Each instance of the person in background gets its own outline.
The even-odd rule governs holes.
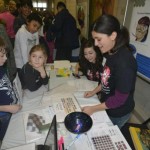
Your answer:
[[[20,72],[20,79],[22,86],[23,89],[27,89],[31,91],[35,91],[39,89],[42,85],[47,85],[48,83],[49,78],[46,73],[44,66],[47,60],[47,54],[43,46],[41,45],[36,45],[32,47],[30,52],[29,53],[29,62],[26,63],[23,67]]]
[[[79,62],[79,58],[80,50],[81,46],[84,41],[85,39],[86,41],[86,38],[82,36],[81,32],[79,28],[77,28],[78,33],[79,47],[72,50],[72,52],[71,57],[72,55],[71,61],[74,62]]]
[[[25,64],[28,62],[28,58],[29,52],[33,46],[39,44],[39,39],[38,30],[41,26],[42,24],[42,20],[40,16],[36,13],[31,13],[27,18],[27,23],[23,25],[22,26],[18,31],[15,38],[14,54],[15,56],[16,65],[18,72],[23,66]]]
[[[47,33],[47,32],[49,28],[49,26],[53,25],[52,24],[53,19],[54,21],[54,15],[52,11],[45,10],[43,13],[43,20],[44,24],[43,27],[44,25],[43,29],[44,27],[43,32],[46,33]]]
[[[23,13],[22,12],[21,7],[21,4],[19,0],[16,4],[17,9],[15,13],[16,18],[19,14]]]
[[[13,0],[10,0],[8,4],[8,9],[10,13],[14,16],[15,16],[15,13],[17,9],[16,4],[17,3]]]
[[[7,76],[5,68],[3,68],[4,63],[6,62],[7,58],[6,56],[7,52],[5,48],[5,44],[2,38],[0,36],[0,119],[1,123],[0,134],[0,141],[2,141],[6,132],[9,122],[10,118],[12,113],[17,113],[22,107],[21,105],[17,104],[18,99],[17,101],[16,95],[14,91],[10,81],[8,77]]]
[[[92,91],[85,92],[84,96],[87,98],[92,96],[97,93],[101,91],[101,99],[100,97],[101,104],[93,106],[89,106],[83,107],[83,112],[84,112],[90,115],[98,111],[105,110],[110,118],[113,124],[116,125],[120,128],[127,122],[130,117],[131,113],[133,110],[135,105],[134,98],[134,94],[136,78],[137,68],[137,64],[135,59],[132,53],[129,49],[129,35],[128,30],[124,26],[120,26],[118,19],[111,15],[103,15],[98,18],[94,24],[92,31],[92,36],[95,42],[95,46],[98,46],[101,52],[106,59],[105,66],[104,64],[103,72],[101,75],[101,83]]]
[[[51,28],[52,22],[54,19],[54,13],[51,11],[46,10],[46,11],[43,12],[43,18],[44,16],[43,21],[44,25],[43,26],[44,38],[48,46],[49,50],[47,62],[49,63],[53,63],[53,59],[54,61],[53,56],[55,47],[54,44],[54,39],[53,32],[51,32]]]
[[[15,17],[6,9],[6,5],[4,0],[0,0],[0,20],[4,20],[3,21],[5,24],[6,31],[9,37],[12,44],[13,47],[14,45],[15,34],[14,31],[13,26]]]
[[[20,2],[21,14],[20,14],[15,18],[13,26],[15,33],[17,33],[17,32],[22,25],[25,24],[26,24],[27,15],[28,17],[31,13],[32,7],[33,9],[32,0],[21,0]]]
[[[56,60],[70,60],[71,62],[71,58],[72,50],[79,47],[79,42],[78,33],[76,25],[76,22],[74,18],[69,12],[66,8],[66,5],[62,2],[58,2],[57,6],[57,10],[58,12],[55,17],[54,23],[52,27],[52,31],[53,31],[56,38],[55,43],[55,48],[57,49],[56,54]]]
[[[75,74],[79,74],[79,71],[80,69],[87,78],[88,79],[93,81],[97,81],[99,82],[101,81],[101,77],[100,73],[101,74],[103,69],[102,64],[102,55],[98,47],[94,46],[94,41],[91,39],[84,41],[83,45],[81,47],[79,63],[76,65],[76,69]]]

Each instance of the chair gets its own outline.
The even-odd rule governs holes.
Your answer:
[[[141,124],[131,123],[126,123],[121,129],[122,134],[123,134],[126,139],[132,150],[135,150],[134,144],[133,144],[129,129],[129,127],[137,127],[143,129],[149,129],[150,118],[149,118]]]

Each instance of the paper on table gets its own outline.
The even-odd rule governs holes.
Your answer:
[[[98,129],[100,128],[95,127],[93,128],[88,132],[87,133],[89,140],[90,141],[93,148],[93,150],[97,149],[95,147],[96,145],[98,150],[99,146],[102,148],[103,146],[103,149],[107,149],[111,147],[112,149],[116,149],[116,150],[121,147],[122,147],[122,149],[132,150],[131,149],[129,145],[122,134],[118,127],[118,126],[114,125],[116,126],[111,126],[104,128]],[[96,142],[93,142],[94,141]]]
[[[71,80],[67,81],[67,83],[68,85],[76,87],[76,90],[79,91],[90,91],[94,89],[98,86],[98,82],[94,81],[92,81],[85,79],[77,79],[75,80]]]
[[[91,144],[88,139],[86,134],[81,134],[79,138],[73,143],[75,144],[69,149],[73,148],[74,145],[75,148],[76,149],[81,149],[82,146],[82,150],[91,150]],[[75,134],[71,134],[72,140],[74,139],[76,135]]]
[[[35,143],[30,143],[28,144],[19,146],[7,149],[5,150],[35,150]]]
[[[57,121],[59,122],[63,122],[65,117],[66,117],[66,115],[72,112],[79,111],[81,111],[81,109],[77,101],[73,95],[72,94],[68,94],[60,93],[59,94],[55,94],[50,96],[45,99],[43,95],[42,105],[45,105],[49,103],[49,104],[52,108],[57,117]]]
[[[107,111],[97,111],[99,112],[94,112],[96,113],[92,114],[92,116],[91,116],[94,123],[110,123],[111,121],[108,116],[106,112]]]
[[[54,115],[53,111],[48,107],[43,107],[41,108],[40,106],[40,108],[30,111],[24,112],[23,114],[24,124],[26,140],[26,143],[29,143],[41,138],[45,138],[47,134],[48,130],[48,126],[46,129],[47,130],[42,130],[41,132],[40,127],[44,125],[50,124]]]
[[[81,99],[81,98],[86,100],[90,100],[94,99],[98,100],[98,96],[96,94],[91,97],[87,98],[84,97],[85,91],[77,91],[73,93],[75,94],[74,95],[77,99]]]

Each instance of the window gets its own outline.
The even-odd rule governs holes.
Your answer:
[[[45,10],[47,9],[47,2],[45,0],[44,2],[36,0],[37,1],[33,1],[33,7],[37,9],[38,10],[42,10],[40,9]]]

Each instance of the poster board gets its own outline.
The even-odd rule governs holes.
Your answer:
[[[130,43],[131,45],[134,49],[134,54],[137,61],[138,67],[138,75],[140,76],[149,82],[150,82],[150,41],[150,26],[149,28],[150,22],[150,11],[149,7],[150,5],[150,1],[148,0],[146,0],[145,3],[146,4],[142,7],[133,7],[133,8],[130,25],[129,27],[130,39]]]

